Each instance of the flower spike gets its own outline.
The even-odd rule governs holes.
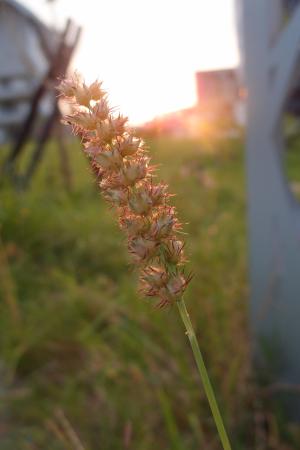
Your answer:
[[[83,144],[83,149],[99,182],[99,186],[104,198],[117,212],[121,229],[127,234],[128,248],[135,266],[140,269],[140,291],[146,296],[159,298],[157,306],[161,307],[175,303],[183,293],[190,280],[179,267],[184,263],[184,243],[178,238],[177,233],[181,226],[177,218],[175,208],[169,205],[170,195],[166,184],[160,182],[154,183],[152,174],[156,167],[150,165],[150,160],[143,140],[135,136],[128,125],[128,118],[119,114],[113,114],[114,109],[109,106],[107,95],[98,80],[88,86],[77,72],[73,77],[61,81],[58,87],[61,96],[72,105],[72,113],[64,117],[64,122],[71,125],[74,133],[80,136]]]

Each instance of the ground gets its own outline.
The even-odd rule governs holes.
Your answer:
[[[72,174],[72,191],[68,192],[64,186],[55,144],[51,144],[33,183],[26,192],[16,191],[7,183],[1,186],[0,233],[1,357],[0,361],[1,385],[0,428],[1,450],[59,450],[63,449],[108,450],[128,449],[141,450],[218,450],[220,446],[189,347],[176,307],[159,310],[138,295],[136,277],[130,266],[123,237],[115,221],[114,213],[101,198],[78,143],[74,141],[69,144]],[[217,139],[212,141],[158,138],[149,140],[154,162],[159,165],[159,177],[169,183],[181,221],[185,223],[189,268],[195,275],[186,295],[186,300],[235,450],[299,448],[299,436],[277,411],[258,384],[250,363],[250,335],[248,323],[248,302],[246,216],[246,203],[243,147],[238,139]]]

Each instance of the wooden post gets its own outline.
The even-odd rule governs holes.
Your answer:
[[[43,96],[47,89],[48,80],[53,78],[54,72],[53,67],[61,63],[61,55],[63,48],[65,44],[65,39],[71,25],[71,21],[68,20],[65,28],[61,36],[59,45],[57,51],[56,55],[55,55],[43,82],[38,86],[32,99],[29,112],[23,124],[16,141],[14,145],[11,150],[4,167],[5,171],[8,172],[12,171],[13,166],[15,161],[20,154],[31,132],[38,112],[38,108],[41,100]]]
[[[26,170],[22,181],[24,186],[28,186],[32,177],[36,170],[41,160],[45,150],[47,142],[53,128],[58,121],[60,113],[59,112],[56,91],[53,94],[53,103],[52,110],[46,121],[42,127],[39,137],[31,159]],[[57,78],[63,76],[66,71],[73,53],[79,41],[81,32],[81,28],[77,28],[71,45],[67,45],[66,42],[60,48],[60,53],[52,68],[54,83],[57,83]],[[61,158],[65,158],[65,153],[61,154]],[[60,146],[58,150],[62,151],[62,146]],[[65,180],[66,185],[70,180]],[[55,86],[51,86],[53,90]],[[70,26],[67,26],[69,31]],[[65,166],[68,164],[65,161]]]
[[[24,186],[22,187],[27,187],[41,159],[45,149],[45,145],[49,137],[51,131],[56,121],[59,116],[59,113],[56,100],[54,100],[53,108],[51,113],[48,117],[46,121],[41,130],[41,132],[37,140],[37,143],[30,161],[24,176],[23,181]]]
[[[71,20],[68,20],[64,30],[61,35],[57,50],[50,64],[48,72],[40,86],[37,89],[33,97],[29,113],[25,121],[15,144],[12,148],[4,165],[4,172],[14,176],[15,162],[22,152],[30,136],[35,123],[40,102],[47,92],[51,92],[53,97],[53,102],[51,111],[41,128],[33,154],[23,177],[16,177],[16,180],[20,182],[23,187],[28,185],[41,160],[44,153],[47,141],[56,122],[58,122],[59,112],[57,102],[57,94],[55,91],[55,86],[59,77],[63,77],[66,72],[73,54],[78,44],[81,33],[81,28],[74,25]],[[66,154],[62,149],[62,144],[58,147],[62,153],[60,158],[65,158]],[[69,180],[64,183],[70,183]],[[66,168],[67,162],[64,163]]]

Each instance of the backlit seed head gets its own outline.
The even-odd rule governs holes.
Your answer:
[[[143,141],[135,137],[127,122],[127,117],[113,114],[113,109],[109,107],[106,95],[101,83],[97,81],[89,85],[85,84],[79,75],[75,74],[72,78],[61,82],[58,89],[73,107],[72,113],[66,117],[66,122],[72,125],[73,131],[81,137],[86,155],[87,155],[104,197],[115,209],[119,217],[120,226],[126,233],[128,240],[128,248],[133,258],[133,262],[141,269],[140,280],[142,293],[147,296],[155,296],[159,298],[159,302],[157,306],[161,307],[172,304],[180,298],[190,280],[183,272],[179,272],[179,266],[184,260],[183,249],[185,244],[177,238],[177,233],[180,226],[176,216],[175,208],[169,206],[169,196],[166,183],[152,183],[152,173],[155,168],[149,164],[150,160]]]
[[[99,184],[101,190],[104,191],[108,189],[123,189],[127,187],[120,181],[120,174],[116,172],[111,171],[103,173],[103,171],[101,168],[102,172],[102,178]],[[100,167],[97,163],[98,167]]]
[[[118,117],[110,117],[109,119],[111,126],[115,133],[115,136],[123,135],[126,130],[126,124],[128,120],[128,118],[121,115],[116,116]]]
[[[135,154],[140,149],[142,141],[139,139],[131,135],[127,135],[119,144],[120,152],[124,158],[126,156],[131,156]]]
[[[110,150],[106,150],[96,155],[95,160],[103,169],[112,170],[117,170],[121,167],[123,163],[123,159],[119,152],[117,148],[113,148]]]
[[[102,145],[111,144],[112,140],[116,137],[116,133],[114,128],[109,120],[104,120],[106,121],[100,121],[97,123],[96,132],[97,138],[100,144]]]
[[[106,94],[106,93],[102,88],[102,82],[100,82],[97,80],[96,79],[88,88],[88,89],[91,100],[97,101],[103,99],[103,98]]]
[[[83,112],[83,111],[76,114],[70,115],[66,117],[69,122],[76,127],[77,127],[88,130],[95,130],[97,126],[97,119],[95,116],[88,112]]]
[[[184,260],[183,250],[185,245],[182,241],[174,239],[171,239],[165,243],[164,249],[165,251],[165,257],[168,262],[174,264],[178,264],[183,262]]]
[[[169,275],[165,269],[164,267],[153,266],[149,266],[142,271],[140,278],[142,289],[148,293],[145,295],[149,295],[149,292],[151,292],[153,288],[156,289],[161,288],[161,287],[166,285],[169,279]]]
[[[157,185],[150,183],[147,186],[147,190],[152,202],[153,207],[154,206],[158,206],[163,204],[165,198],[168,196],[167,191],[167,185],[162,183],[156,184]]]
[[[129,243],[129,252],[132,254],[134,262],[139,263],[148,262],[155,256],[159,243],[156,241],[144,238],[144,237],[139,236],[132,239]]]
[[[143,215],[147,214],[150,210],[152,206],[152,202],[150,197],[146,191],[144,190],[140,190],[140,191],[133,193],[129,196],[129,206],[133,213],[137,214],[138,215]]]
[[[66,97],[70,98],[74,97],[76,88],[76,85],[72,79],[66,79],[61,81],[57,88],[59,90],[60,94]]]
[[[83,81],[81,75],[80,76],[78,72],[75,72],[72,76],[61,81],[57,87],[57,89],[60,93],[63,96],[69,98],[74,98],[77,87],[82,85]]]
[[[102,149],[100,148],[102,147],[97,146],[90,142],[88,142],[84,144],[84,151],[88,156],[93,157],[94,157],[100,153]]]
[[[190,276],[186,278],[183,273],[179,274],[171,275],[166,285],[161,287],[159,290],[158,295],[161,299],[157,306],[160,307],[173,304],[181,298],[187,286],[191,279]]]
[[[118,206],[122,206],[126,205],[127,201],[128,201],[127,196],[127,192],[121,189],[106,189],[103,194],[105,199],[110,202]]]
[[[83,83],[82,85],[79,84],[76,88],[75,92],[74,93],[76,102],[80,105],[82,106],[89,107],[90,103],[90,102],[92,99],[91,93],[87,85]]]
[[[184,274],[177,274],[170,278],[168,282],[166,287],[169,292],[170,296],[176,300],[180,298],[183,294],[186,288],[186,287],[190,280],[190,278],[185,278]]]
[[[131,238],[139,236],[146,234],[149,229],[149,222],[144,219],[140,217],[127,214],[124,214],[120,219],[120,225],[122,229],[126,232],[130,239]]]
[[[173,208],[169,208],[161,211],[153,220],[151,225],[150,234],[157,239],[163,239],[169,237],[173,232],[175,228],[178,223],[177,219],[175,216]]]
[[[97,121],[102,121],[108,118],[110,111],[107,100],[105,98],[101,98],[101,100],[94,105],[91,110],[93,114]]]
[[[133,161],[129,161],[125,164],[121,174],[120,175],[121,179],[121,183],[123,183],[128,186],[132,186],[138,182],[139,181],[146,177],[147,173],[148,165],[148,158],[140,158]]]

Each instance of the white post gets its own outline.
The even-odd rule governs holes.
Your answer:
[[[288,23],[283,25],[282,4],[281,0],[242,0],[240,5],[243,52],[244,75],[248,91],[247,159],[250,251],[251,288],[251,318],[259,364],[273,370],[272,381],[277,386],[284,386],[285,395],[290,391],[288,411],[294,416],[300,417],[300,396],[295,394],[294,388],[300,384],[300,207],[290,190],[284,172],[282,158],[284,147],[281,126],[282,111],[296,67],[300,46],[300,5],[296,7],[294,12]]]

